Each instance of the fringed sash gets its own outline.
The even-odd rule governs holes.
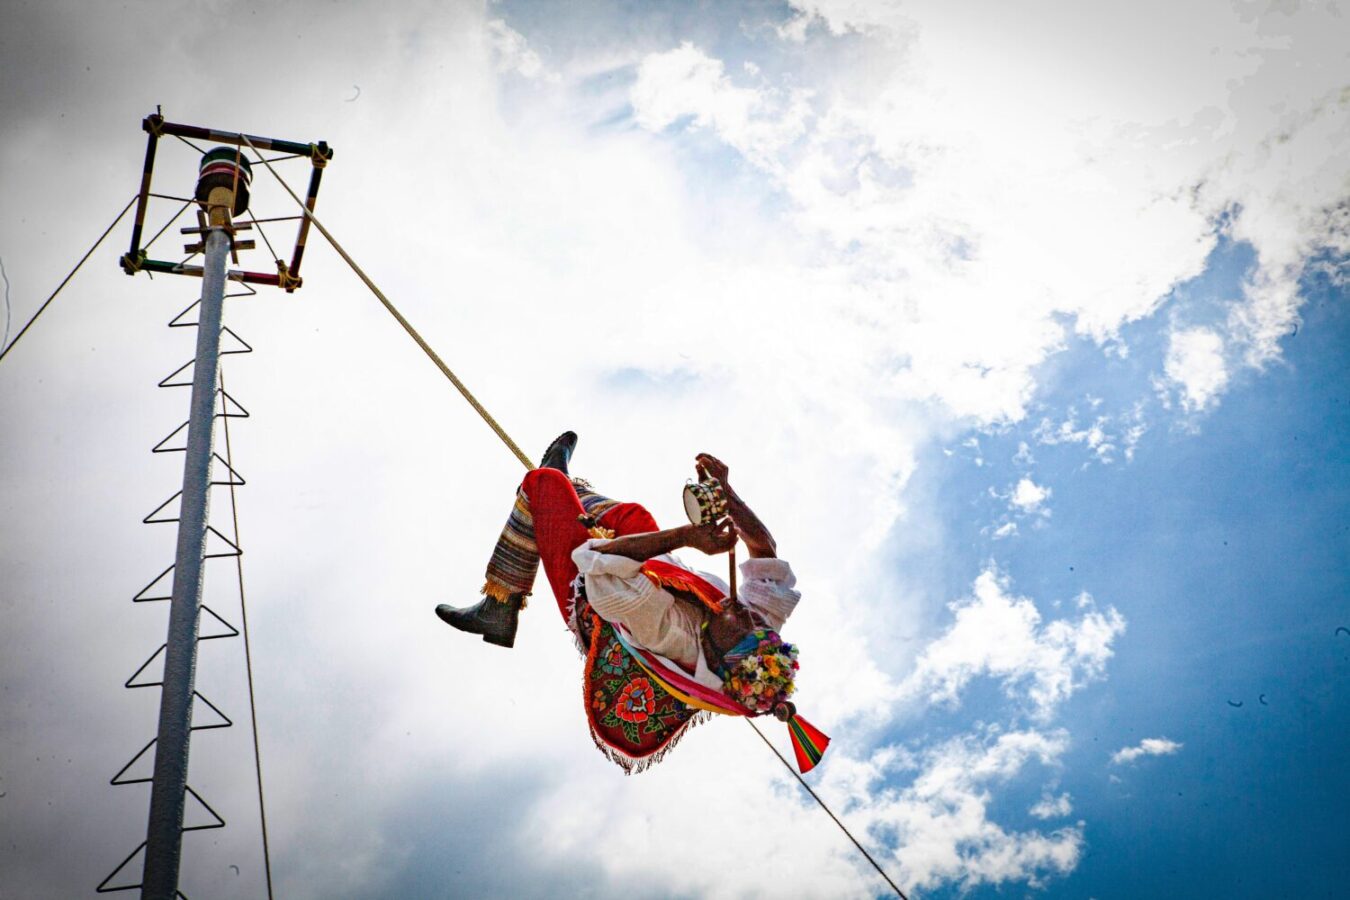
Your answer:
[[[586,713],[592,737],[600,751],[628,774],[642,771],[660,761],[690,726],[705,720],[708,716],[676,698],[635,659],[612,626],[587,607],[591,634],[583,681]]]
[[[574,583],[574,605],[569,627],[576,633],[582,620],[591,623],[583,684],[587,718],[593,740],[602,753],[630,774],[643,771],[660,761],[690,727],[708,720],[712,714],[746,716],[749,711],[721,691],[698,682],[672,661],[642,647],[623,626],[606,622],[585,603],[584,577],[579,575]],[[650,559],[642,566],[642,573],[660,586],[693,594],[710,609],[720,613],[725,598],[715,586],[686,569]],[[800,773],[807,773],[819,762],[831,740],[794,711],[786,723]]]

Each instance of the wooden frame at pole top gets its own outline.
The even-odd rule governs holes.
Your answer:
[[[302,142],[257,136],[165,121],[161,113],[157,112],[144,117],[142,127],[148,138],[129,251],[119,259],[119,264],[129,276],[141,271],[201,277],[202,267],[148,258],[141,244],[152,179],[158,139],[162,136],[177,136],[185,140],[198,139],[240,147],[250,143],[259,150],[270,150],[309,158],[312,166],[305,202],[306,208],[312,213],[315,207],[323,172],[335,151],[324,141]],[[233,270],[227,272],[227,280],[280,287],[291,293],[303,284],[299,272],[310,227],[310,217],[302,215],[289,262],[276,259],[277,271],[273,273]]]

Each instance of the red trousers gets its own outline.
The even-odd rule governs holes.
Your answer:
[[[534,469],[525,476],[522,489],[528,499],[540,559],[564,621],[571,615],[572,596],[571,585],[579,573],[571,557],[573,551],[591,537],[586,527],[578,519],[586,514],[569,476],[555,469]],[[635,503],[620,503],[604,512],[598,519],[599,525],[614,532],[616,537],[659,531],[656,521],[645,508]]]

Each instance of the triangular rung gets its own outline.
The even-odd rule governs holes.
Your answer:
[[[211,816],[214,822],[210,824],[184,825],[181,830],[185,832],[189,831],[214,829],[224,827],[226,823],[212,807],[197,793],[190,786],[186,786],[186,793],[196,800],[199,808]],[[193,808],[193,804],[186,802],[186,797],[183,818],[184,823],[189,822],[189,815]],[[200,815],[193,817],[199,819]]]
[[[219,355],[226,355],[250,353],[253,352],[253,347],[246,342],[231,329],[227,326],[223,326],[221,338],[222,342],[222,349],[219,350]],[[233,339],[234,345],[228,344],[226,340],[227,336]],[[224,348],[229,346],[229,350]]]
[[[177,500],[181,498],[182,493],[180,490],[153,511],[142,520],[144,524],[179,522],[179,514],[175,511],[171,517],[156,517]]]
[[[210,607],[203,603],[200,607],[202,611],[207,613],[229,631],[212,634],[201,634],[200,623],[199,619],[199,630],[198,641],[234,637],[240,635],[238,629],[224,619]]]
[[[191,386],[193,374],[190,372],[182,379],[174,380],[186,370],[194,366],[195,362],[195,358],[185,363],[172,373],[159,382],[158,386],[163,388],[181,386]]]
[[[192,714],[192,720],[191,731],[206,730],[231,727],[234,723],[223,712],[200,693],[194,690],[194,706]],[[209,724],[196,724],[199,718],[195,700],[199,700],[216,715],[218,721],[213,721]]]
[[[96,893],[109,893],[137,889],[141,887],[141,882],[137,881],[133,884],[113,885],[109,884],[145,849],[146,842],[142,841],[140,845],[117,866],[96,888]],[[132,867],[127,877],[136,877],[143,871],[143,866]],[[137,872],[137,876],[130,875]]]
[[[187,431],[189,422],[185,421],[172,432],[152,448],[152,453],[179,452],[186,452]],[[165,446],[181,433],[183,433],[182,446]]]
[[[153,779],[153,754],[149,755],[150,764],[144,768],[150,769],[141,777],[124,777],[133,766],[144,757],[147,753],[157,742],[157,738],[153,738],[138,751],[127,764],[114,775],[110,781],[110,785],[121,785],[141,783],[150,783]]]
[[[250,416],[249,412],[222,388],[217,391],[221,399],[218,407],[220,411],[216,413],[216,417],[225,417],[246,418]]]
[[[174,569],[174,565],[171,564],[150,583],[133,597],[133,602],[148,602],[170,600],[172,596],[172,579],[166,584],[160,585]]]
[[[203,554],[204,559],[241,556],[242,552],[238,546],[227,538],[212,526],[208,525],[205,549],[209,552]],[[221,542],[228,546],[229,550],[217,550]],[[215,534],[217,540],[213,541],[211,535]]]
[[[181,312],[172,320],[168,323],[169,327],[196,327],[198,324],[195,317],[192,321],[183,321],[184,318],[197,309],[200,303],[199,298]]]
[[[246,484],[245,479],[235,470],[230,465],[226,460],[217,453],[213,452],[213,458],[226,469],[229,474],[227,480],[212,480],[209,484],[216,485],[228,485],[241,486]],[[214,479],[215,471],[213,466],[212,473]]]
[[[124,684],[126,688],[130,689],[157,686],[163,686],[162,661],[160,671],[159,680],[136,682],[137,678],[165,651],[167,644],[161,644],[157,650],[130,676]]]

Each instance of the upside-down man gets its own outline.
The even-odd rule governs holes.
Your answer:
[[[796,648],[783,642],[777,633],[800,599],[790,565],[776,556],[776,544],[769,530],[728,483],[728,466],[708,453],[695,459],[700,479],[716,478],[726,497],[726,520],[661,530],[645,507],[600,496],[587,482],[568,475],[568,465],[578,437],[568,431],[551,443],[540,465],[526,475],[487,569],[482,601],[466,610],[439,605],[436,614],[453,627],[505,647],[513,646],[519,615],[542,563],[562,617],[587,655],[585,692],[588,720],[598,747],[629,773],[657,762],[701,711],[737,715],[773,714],[788,722],[803,772],[815,764],[829,740],[799,718],[788,698],[795,688]],[[713,556],[728,552],[740,537],[751,557],[740,565],[741,586],[734,599],[720,578],[686,568],[671,553],[686,546]]]

